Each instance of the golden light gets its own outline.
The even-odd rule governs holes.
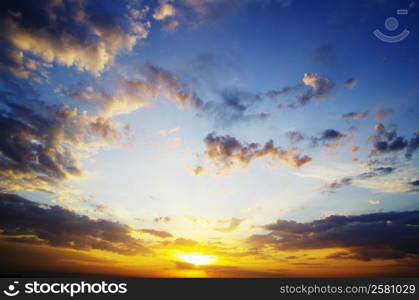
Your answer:
[[[197,266],[202,265],[206,265],[214,263],[217,260],[215,256],[205,255],[198,253],[192,253],[188,254],[182,254],[178,255],[178,258],[183,261],[194,265]]]

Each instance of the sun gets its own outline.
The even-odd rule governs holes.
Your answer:
[[[216,261],[216,257],[215,256],[205,255],[198,253],[190,253],[188,254],[182,254],[178,255],[178,258],[183,261],[194,265],[197,266],[204,265],[208,265],[213,263]]]

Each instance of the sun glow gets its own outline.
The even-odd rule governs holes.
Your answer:
[[[213,263],[218,259],[214,256],[205,255],[198,253],[192,253],[188,254],[182,254],[178,255],[178,258],[183,261],[194,265],[196,266],[203,265],[208,265]]]

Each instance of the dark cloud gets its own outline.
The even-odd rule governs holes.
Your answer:
[[[407,159],[411,159],[413,155],[414,151],[415,153],[419,147],[419,133],[417,130],[416,133],[414,137],[410,140],[407,148],[406,153],[405,155]]]
[[[358,80],[356,78],[352,77],[350,78],[349,78],[345,81],[345,85],[346,87],[351,89],[355,87],[357,83]]]
[[[389,167],[378,167],[380,168],[376,168],[369,172],[365,172],[358,175],[357,178],[362,179],[367,179],[379,176],[384,176],[393,173],[396,169],[397,168]]]
[[[316,147],[320,145],[327,148],[332,148],[343,145],[342,140],[348,136],[348,134],[340,132],[334,129],[326,129],[318,136],[306,136],[298,131],[290,131],[285,134],[289,140],[291,144],[295,144],[306,141],[310,142],[311,147]]]
[[[275,147],[273,141],[271,140],[264,144],[262,147],[256,143],[241,143],[235,138],[228,135],[222,136],[218,136],[214,133],[210,133],[204,140],[206,151],[205,150],[206,157],[216,165],[220,172],[228,170],[237,167],[246,167],[252,160],[265,157],[269,157],[274,160],[276,159],[287,165],[296,168],[298,168],[312,161],[311,157],[305,155],[301,156],[297,154],[297,149],[283,150],[279,147]]]
[[[408,183],[411,185],[414,186],[419,186],[419,180],[416,180]]]
[[[26,104],[19,104],[5,101],[5,107],[0,109],[0,187],[6,190],[17,190],[22,189],[46,191],[61,181],[70,177],[83,175],[77,156],[81,153],[88,153],[102,143],[104,145],[120,138],[121,133],[117,124],[108,119],[84,113],[66,106],[53,106],[37,100],[31,100]]]
[[[327,44],[321,46],[315,50],[311,57],[311,62],[322,64],[331,67],[335,66],[337,60],[335,50],[333,46],[329,44]]]
[[[406,211],[404,212],[394,212],[367,214],[354,216],[340,216],[336,215],[306,223],[300,223],[292,221],[279,220],[272,224],[265,225],[263,228],[271,232],[265,235],[251,236],[248,240],[249,244],[269,245],[281,250],[293,250],[339,248],[346,248],[345,252],[338,252],[329,257],[337,259],[348,258],[361,260],[405,258],[411,255],[419,256],[419,211]]]
[[[319,137],[314,136],[309,138],[313,146],[317,146],[317,145],[321,144],[325,147],[327,147],[331,148],[340,145],[341,140],[345,138],[348,134],[342,133],[334,129],[327,129],[323,131]]]
[[[382,123],[377,123],[374,128],[376,134],[374,136],[370,136],[369,139],[373,144],[373,149],[370,154],[372,155],[395,152],[403,150],[406,150],[405,156],[407,159],[411,159],[414,152],[418,149],[419,145],[419,134],[415,132],[415,136],[409,140],[406,138],[397,134],[396,127],[391,127],[387,129]]]
[[[101,219],[94,220],[58,206],[50,206],[42,205],[13,194],[0,194],[0,227],[2,230],[2,235],[6,237],[10,240],[33,244],[33,243],[46,244],[51,246],[69,248],[80,250],[89,250],[93,249],[104,250],[126,255],[145,254],[151,251],[142,245],[140,240],[133,238],[130,234],[132,230],[129,226],[116,222],[109,221]]]
[[[367,111],[363,112],[351,112],[343,114],[340,116],[344,119],[357,120],[362,120],[366,118],[368,116],[369,112]]]
[[[336,130],[332,129],[328,129],[324,131],[323,132],[320,138],[322,140],[329,141],[334,140],[338,140],[346,136],[345,135]]]

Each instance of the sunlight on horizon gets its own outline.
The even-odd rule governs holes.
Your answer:
[[[204,265],[208,265],[214,263],[217,259],[215,256],[205,255],[198,253],[192,253],[188,254],[181,254],[177,256],[179,259],[185,262],[192,264],[196,266]]]

